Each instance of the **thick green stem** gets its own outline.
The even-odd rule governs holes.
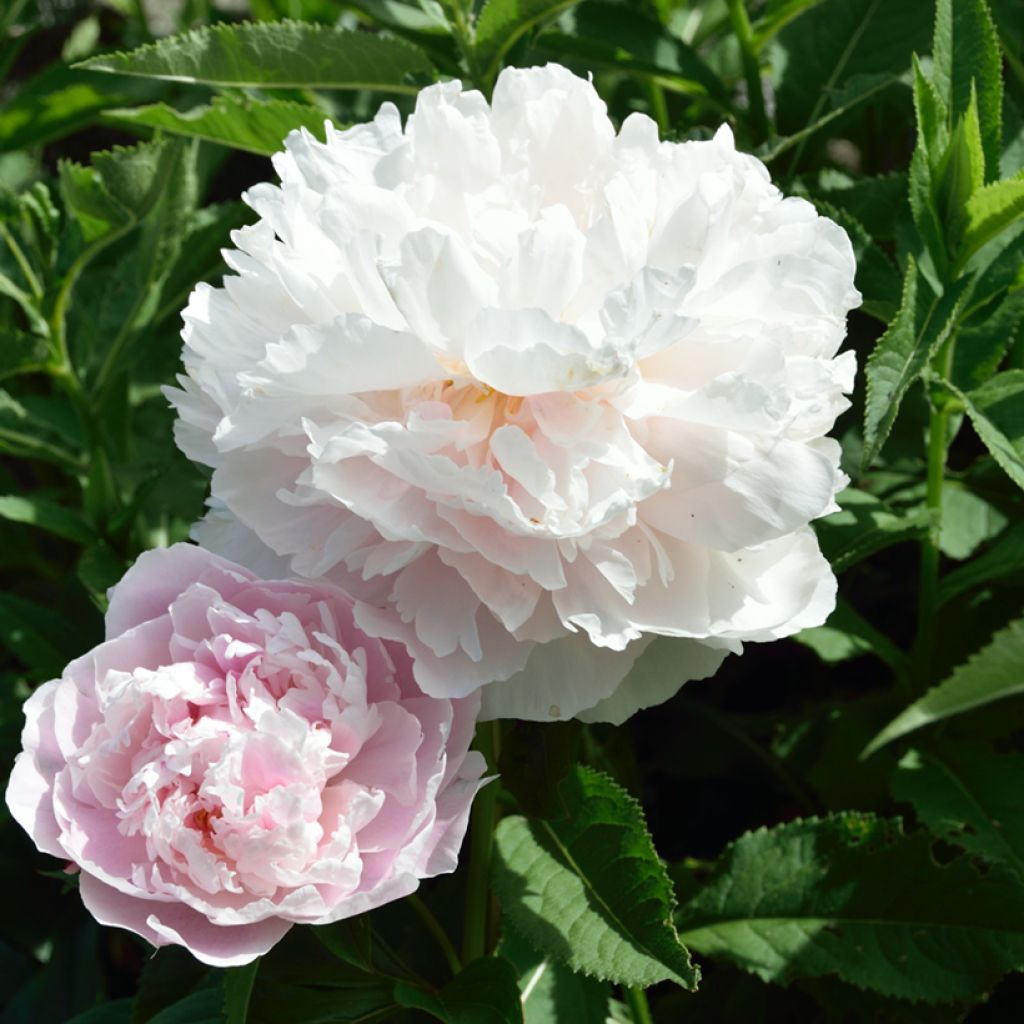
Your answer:
[[[631,987],[623,989],[631,1014],[633,1024],[653,1024],[653,1018],[644,988]]]
[[[488,953],[489,920],[491,907],[490,880],[494,830],[497,818],[497,785],[491,781],[477,796],[471,813],[469,866],[462,946],[462,960],[466,964]],[[498,722],[483,722],[478,727],[476,745],[487,761],[489,769],[493,770],[497,764]]]
[[[759,59],[755,48],[753,31],[743,0],[727,0],[728,11],[731,24],[740,46],[745,79],[747,84],[749,108],[752,126],[758,143],[768,137],[768,120],[760,72]]]

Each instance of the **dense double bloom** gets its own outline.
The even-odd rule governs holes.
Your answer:
[[[737,152],[725,127],[710,142],[661,143],[652,120],[634,113],[617,133],[592,85],[557,65],[501,73],[491,102],[451,81],[424,89],[404,129],[394,106],[384,103],[373,122],[316,139],[294,133],[274,161],[281,183],[256,186],[245,197],[260,219],[236,234],[223,288],[198,287],[185,312],[185,375],[171,396],[179,412],[178,441],[187,455],[213,467],[214,520],[196,534],[205,543],[241,549],[248,530],[301,576],[334,580],[357,598],[356,619],[365,630],[409,645],[424,692],[461,697],[484,685],[484,714],[544,719],[581,715],[618,721],[716,669],[725,653],[822,623],[834,604],[835,583],[808,523],[833,509],[834,493],[845,484],[837,443],[826,437],[853,383],[854,355],[838,355],[848,310],[858,303],[852,248],[845,233],[799,198],[783,198],[758,160]],[[652,687],[616,690],[635,659],[657,635],[677,638],[673,671]]]
[[[622,718],[716,668],[727,652],[821,623],[833,607],[835,582],[807,523],[833,509],[834,493],[845,484],[837,443],[826,437],[853,383],[854,355],[839,355],[847,311],[859,302],[847,235],[800,198],[783,198],[758,160],[735,151],[728,128],[707,142],[663,143],[649,117],[632,114],[617,133],[591,83],[553,65],[501,73],[491,103],[453,81],[424,89],[404,130],[395,107],[384,103],[373,123],[328,133],[326,143],[294,133],[274,162],[282,183],[256,186],[245,196],[260,220],[235,235],[223,288],[198,287],[185,312],[185,375],[171,396],[179,411],[178,440],[186,454],[213,467],[214,522],[197,533],[204,542],[238,548],[247,529],[303,577],[333,579],[357,598],[356,620],[369,632],[408,644],[424,692],[457,697],[484,685],[488,716]],[[616,693],[619,682],[654,635],[677,637],[674,671],[652,690]]]
[[[245,963],[268,950],[295,922],[322,924],[348,917],[412,893],[422,878],[454,870],[471,803],[485,766],[481,755],[468,751],[480,699],[444,700],[422,695],[412,678],[409,656],[400,645],[367,637],[353,622],[351,600],[331,585],[261,581],[240,567],[188,544],[144,554],[114,590],[107,616],[107,640],[36,691],[25,706],[27,724],[6,797],[12,813],[43,851],[77,864],[84,904],[100,922],[133,930],[155,945],[183,944],[206,963],[223,966]]]

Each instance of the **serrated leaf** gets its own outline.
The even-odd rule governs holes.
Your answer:
[[[972,1000],[983,994],[1003,973],[1024,964],[1024,886],[996,867],[983,877],[962,858],[942,868],[932,859],[930,836],[904,834],[898,821],[849,812],[825,818],[800,821],[744,835],[723,853],[708,884],[678,914],[683,939],[706,956],[724,958],[772,982],[837,975],[846,982],[891,996],[928,1002]]]
[[[929,724],[973,709],[998,700],[1024,693],[1024,619],[1018,619],[994,635],[990,643],[972,656],[943,682],[929,690],[894,719],[873,739],[863,753],[867,756],[896,739]]]
[[[591,0],[578,6],[560,22],[560,29],[543,32],[534,43],[537,52],[548,53],[557,59],[569,54],[584,59],[589,67],[603,67],[633,72],[638,75],[655,76],[661,81],[677,80],[680,87],[692,92],[695,85],[709,95],[724,99],[728,95],[724,85],[695,49],[664,29],[659,23],[628,7]]]
[[[11,495],[0,496],[0,519],[32,525],[53,534],[80,544],[88,544],[96,538],[91,529],[77,513],[41,498]]]
[[[879,339],[866,364],[867,389],[865,407],[863,467],[869,466],[880,451],[896,420],[903,397],[928,364],[929,360],[947,339],[955,326],[961,302],[968,288],[969,279],[959,279],[941,296],[927,303],[916,265],[911,258],[908,265],[900,310],[885,334]]]
[[[952,380],[959,388],[969,390],[984,383],[995,374],[1003,358],[1012,345],[1024,319],[1024,288],[1009,292],[994,307],[987,305],[969,319],[958,331],[953,363]]]
[[[515,970],[509,962],[498,956],[485,956],[472,961],[437,993],[429,993],[401,981],[395,988],[396,1000],[403,1006],[424,1011],[445,1024],[523,1024],[523,1014]]]
[[[285,100],[257,100],[247,96],[238,102],[219,96],[212,105],[196,107],[188,111],[179,111],[163,103],[132,109],[105,110],[105,120],[131,128],[139,125],[260,155],[271,155],[282,149],[284,139],[291,131],[304,128],[322,142],[325,136],[324,127],[326,116],[319,108]]]
[[[86,242],[92,242],[118,229],[130,226],[143,218],[164,193],[170,183],[180,156],[180,142],[167,139],[158,139],[128,147],[119,147],[92,154],[92,164],[89,168],[70,161],[60,161],[59,170],[61,191],[66,205],[80,223]]]
[[[494,78],[501,66],[501,58],[523,34],[575,4],[579,0],[487,0],[477,18],[474,47],[477,59],[488,81]]]
[[[995,460],[1019,487],[1024,488],[1024,370],[1009,370],[998,374],[979,387],[967,393],[952,388],[963,403],[974,429]]]
[[[975,587],[985,583],[1014,576],[1020,572],[1024,572],[1024,524],[1016,524],[1002,534],[987,551],[945,575],[940,582],[937,602],[939,607]]]
[[[958,120],[948,145],[934,173],[934,181],[936,206],[942,219],[947,248],[953,256],[959,251],[960,242],[968,222],[968,200],[984,185],[984,161],[976,97],[973,91],[968,109]]]
[[[531,948],[524,938],[513,930],[508,930],[501,938],[497,952],[512,964],[517,971],[524,1024],[560,1024],[565,1021],[602,1022],[610,1016],[611,988],[608,984],[572,971]]]
[[[985,166],[989,180],[997,177],[1001,150],[1002,110],[1002,63],[998,37],[992,17],[984,0],[938,0],[933,47],[933,79],[954,119],[966,112],[971,102],[972,90],[976,91]]]
[[[1017,754],[997,754],[982,746],[950,743],[947,739],[937,750],[910,751],[901,760],[891,783],[894,799],[912,803],[918,817],[935,834],[990,860],[1006,864],[1024,881],[1024,756]]]
[[[1014,178],[989,184],[975,191],[966,202],[966,221],[959,261],[962,265],[987,243],[1007,229],[1024,218],[1024,174]]]
[[[562,817],[544,820],[512,816],[499,823],[495,837],[494,884],[507,919],[534,947],[576,971],[624,985],[648,986],[666,980],[694,989],[699,975],[677,935],[672,920],[675,901],[671,883],[655,851],[638,803],[605,775],[579,765],[558,787],[566,813]]]
[[[902,172],[853,180],[823,172],[816,188],[812,189],[814,197],[824,200],[830,207],[839,209],[864,226],[873,239],[891,240],[895,238],[895,228],[897,223],[909,215],[907,174]]]
[[[842,572],[867,557],[896,543],[920,537],[927,530],[930,520],[926,510],[919,508],[899,515],[878,498],[857,488],[848,488],[838,496],[840,510],[814,523],[824,555],[836,572]]]
[[[275,88],[368,89],[415,93],[414,76],[431,76],[434,68],[424,53],[409,43],[379,35],[327,26],[286,21],[232,24],[219,23],[178,36],[169,37],[126,53],[122,52],[96,56],[76,66],[88,70],[218,86]]]

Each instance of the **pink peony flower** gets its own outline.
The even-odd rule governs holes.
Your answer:
[[[413,681],[411,660],[402,646],[369,638],[354,623],[350,598],[332,586],[258,580],[248,571],[192,545],[180,545],[143,554],[114,590],[106,620],[107,640],[36,691],[25,705],[27,723],[6,796],[11,812],[43,851],[78,865],[83,902],[99,922],[133,930],[157,946],[180,943],[204,962],[220,967],[245,963],[270,949],[297,922],[324,924],[354,915],[414,892],[420,879],[453,870],[485,762],[469,749],[479,701],[424,697]]]

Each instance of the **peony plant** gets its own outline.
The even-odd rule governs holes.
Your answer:
[[[1019,0],[644,0],[263,0],[169,4],[12,1],[0,10],[0,754],[11,775],[0,812],[0,1024],[421,1024],[659,1024],[703,1020],[1017,1021],[1024,953],[1024,731],[1020,727],[1024,575],[1024,145]]]

